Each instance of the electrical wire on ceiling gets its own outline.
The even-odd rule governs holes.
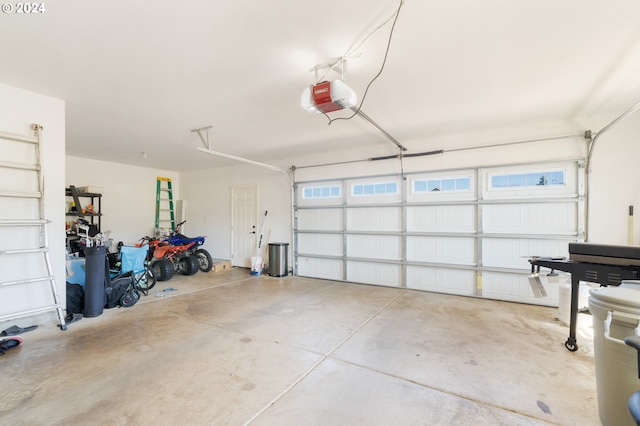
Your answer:
[[[349,120],[356,116],[362,107],[370,87],[376,79],[380,76],[384,69],[387,59],[393,34],[401,8],[406,0],[400,0],[398,7],[394,15],[393,15],[372,31],[354,48],[350,48],[343,57],[344,58],[348,57],[352,52],[353,50],[357,49],[374,33],[388,23],[393,16],[393,23],[390,32],[382,64],[378,72],[367,85],[359,105],[357,108],[354,108],[354,113],[348,117],[340,117],[332,119],[324,112],[321,113],[328,119],[328,125],[337,120]],[[335,68],[340,62],[336,62],[320,80],[325,77],[327,73]]]
[[[366,35],[356,46],[357,40],[349,47],[342,57],[338,58],[324,74],[319,78],[317,78],[316,84],[317,84],[324,80],[329,73],[334,70],[343,62],[347,59],[355,55],[355,53],[368,39],[370,37],[379,30],[383,28],[388,22],[397,17],[400,8],[406,0],[401,0],[399,8],[392,14],[384,21]]]

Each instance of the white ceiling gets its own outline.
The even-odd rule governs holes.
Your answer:
[[[203,145],[192,129],[213,125],[209,133],[212,149],[266,163],[289,166],[292,158],[334,152],[338,160],[341,147],[362,148],[365,156],[395,154],[398,150],[378,131],[359,117],[327,125],[327,118],[309,114],[299,107],[302,90],[316,80],[311,67],[345,54],[394,13],[400,1],[326,0],[320,3],[302,0],[192,0],[188,1],[114,0],[99,2],[83,0],[44,1],[46,12],[38,15],[1,14],[0,19],[0,82],[66,100],[67,155],[180,171],[233,163],[195,150]],[[640,2],[636,0],[406,0],[399,14],[385,68],[369,90],[362,110],[412,152],[437,136],[604,114],[618,115],[640,100]],[[361,97],[368,83],[380,69],[391,27],[392,19],[355,50],[348,62],[347,82]],[[329,79],[340,78],[331,72]]]

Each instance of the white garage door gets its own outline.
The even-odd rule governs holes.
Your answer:
[[[406,288],[556,306],[558,297],[557,284],[546,283],[549,298],[535,299],[527,279],[530,269],[529,256],[567,256],[568,241],[581,241],[583,209],[582,182],[583,170],[579,161],[567,161],[407,174],[404,179],[396,175],[296,183],[294,261],[295,274],[302,276]]]

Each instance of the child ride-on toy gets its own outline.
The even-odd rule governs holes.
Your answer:
[[[212,258],[208,251],[200,247],[205,243],[205,236],[202,236],[191,238],[180,233],[180,226],[186,222],[186,220],[176,225],[174,229],[171,231],[170,236],[162,240],[172,245],[177,246],[185,245],[190,243],[194,243],[188,251],[188,253],[197,257],[200,271],[205,272],[209,272],[213,267],[213,263]]]
[[[198,272],[199,268],[197,256],[191,255],[188,250],[196,243],[191,243],[183,245],[175,246],[155,238],[146,236],[141,239],[141,246],[149,245],[149,251],[148,259],[158,281],[165,281],[171,279],[176,272],[186,275],[192,275]]]

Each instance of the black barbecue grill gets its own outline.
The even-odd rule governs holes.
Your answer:
[[[534,293],[544,292],[538,277],[540,267],[571,273],[571,302],[569,336],[564,346],[571,351],[576,351],[578,347],[576,337],[576,328],[578,309],[579,287],[580,281],[598,283],[602,286],[619,286],[623,280],[633,280],[640,279],[640,247],[630,246],[620,246],[584,243],[569,243],[569,259],[550,257],[538,257],[528,260],[531,264],[532,279],[538,282],[531,282]]]

